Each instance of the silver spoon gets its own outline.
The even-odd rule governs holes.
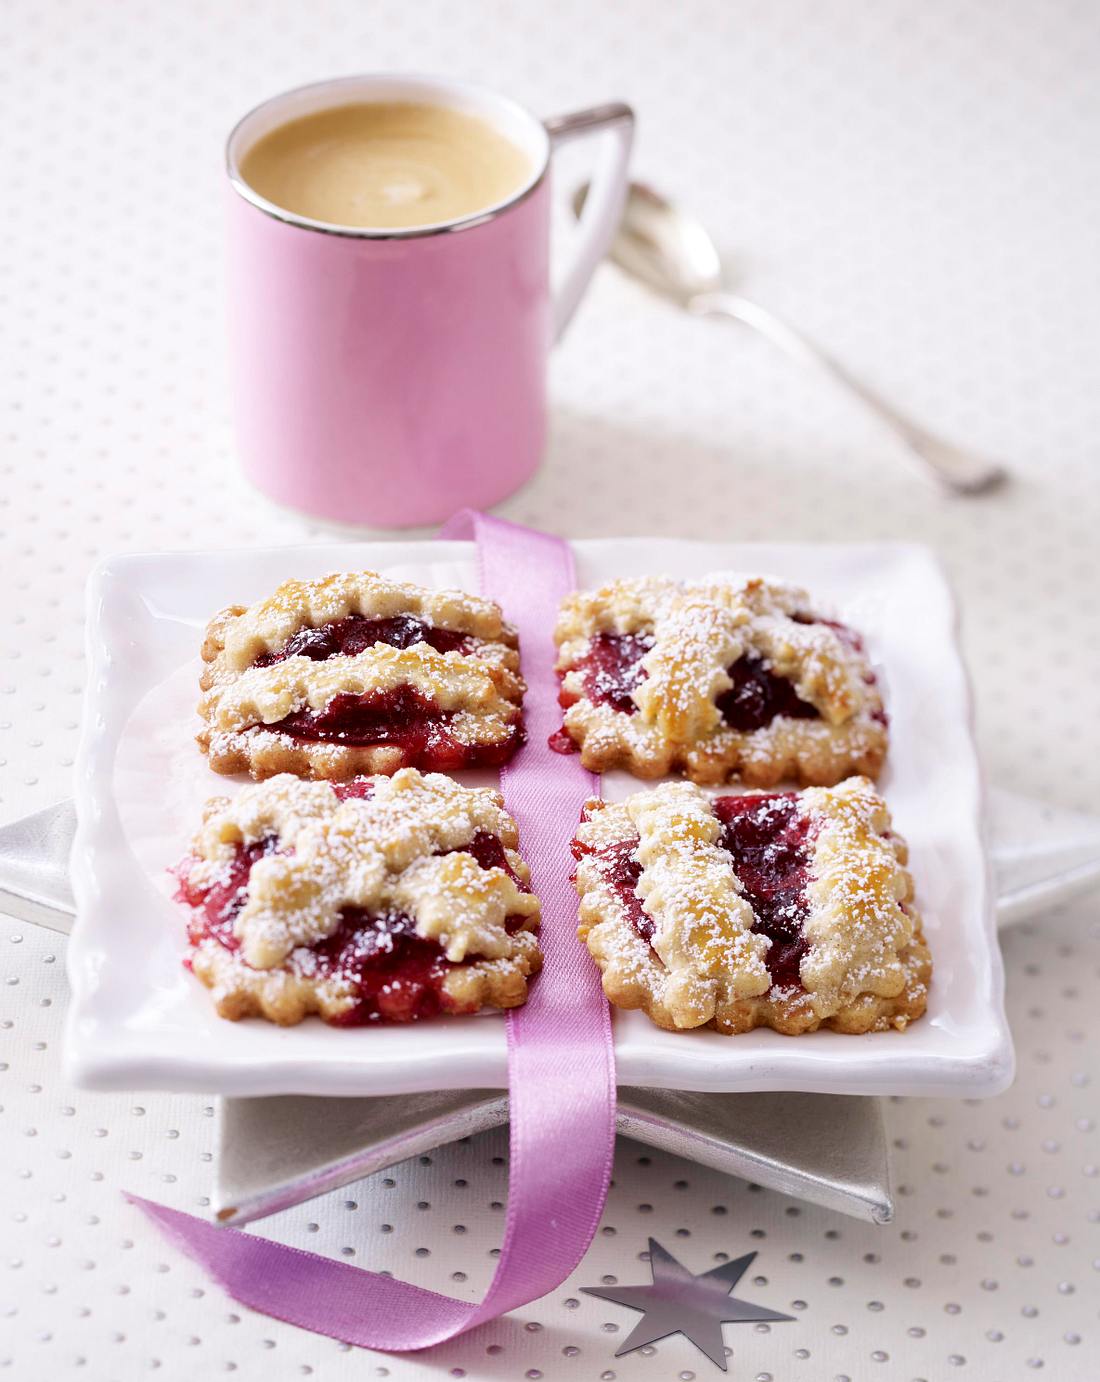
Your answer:
[[[769,311],[725,289],[719,253],[704,226],[643,184],[631,183],[628,190],[621,225],[608,254],[621,269],[693,314],[726,316],[753,327],[794,358],[817,367],[845,387],[890,426],[945,487],[953,491],[972,494],[989,490],[1007,478],[1004,468],[946,442],[897,410],[830,356]],[[573,199],[574,210],[580,214],[588,188],[579,187]]]

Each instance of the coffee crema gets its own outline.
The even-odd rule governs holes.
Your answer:
[[[240,160],[240,176],[257,194],[288,212],[330,225],[374,229],[407,229],[464,219],[508,199],[526,183],[533,169],[530,157],[484,119],[446,106],[399,102],[368,102],[331,107],[289,121],[263,135]]]

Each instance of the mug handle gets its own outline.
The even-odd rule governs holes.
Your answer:
[[[579,221],[579,244],[554,298],[552,309],[552,342],[558,342],[574,315],[597,265],[603,257],[620,222],[627,184],[627,168],[634,134],[634,113],[627,104],[615,102],[544,120],[544,126],[550,138],[551,153],[564,142],[596,133],[604,133],[603,148]]]

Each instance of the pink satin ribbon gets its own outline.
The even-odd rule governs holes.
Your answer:
[[[577,903],[570,881],[569,841],[583,803],[599,784],[575,759],[550,751],[546,739],[559,726],[551,633],[560,599],[574,587],[573,557],[565,541],[468,510],[452,519],[440,536],[476,539],[483,593],[499,602],[520,633],[528,742],[502,774],[502,790],[520,829],[521,847],[542,905],[541,943],[545,964],[524,1007],[507,1013],[510,1113],[510,1185],[505,1235],[497,1270],[481,1304],[463,1302],[397,1280],[191,1216],[132,1195],[128,1195],[182,1251],[197,1261],[241,1303],[297,1326],[368,1348],[390,1351],[415,1350],[443,1342],[550,1292],[564,1280],[583,1257],[598,1225],[609,1183],[614,1150],[616,1086],[609,1011],[595,969],[575,937]]]

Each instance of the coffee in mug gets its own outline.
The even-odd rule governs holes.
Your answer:
[[[271,130],[247,151],[241,162],[241,177],[262,197],[289,212],[319,222],[347,227],[412,228],[454,221],[503,203],[527,181],[533,166],[529,155],[482,117],[445,105],[400,101],[345,104],[303,115]]]

